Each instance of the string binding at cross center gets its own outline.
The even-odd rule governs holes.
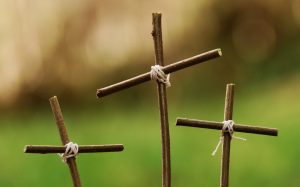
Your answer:
[[[233,120],[227,120],[223,122],[224,124],[222,128],[222,132],[227,132],[230,134],[231,138],[233,138],[245,141],[247,140],[244,138],[239,137],[235,136],[233,136],[234,131],[233,127],[235,123],[234,122]],[[219,147],[223,141],[224,140],[224,136],[223,133],[222,134],[217,145],[215,149],[212,153],[212,156],[216,156],[215,155]]]
[[[156,80],[161,83],[163,83],[167,86],[165,87],[169,87],[171,86],[170,79],[170,74],[165,74],[162,69],[162,66],[158,65],[154,65],[156,66],[151,66],[150,77],[151,75],[151,80]]]
[[[59,154],[58,154],[61,158],[64,163],[66,163],[68,158],[75,157],[78,155],[78,151],[79,149],[78,144],[71,142],[67,143],[65,146],[66,148],[65,153]]]

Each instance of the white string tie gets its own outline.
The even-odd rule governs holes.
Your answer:
[[[162,70],[162,66],[158,65],[154,65],[156,66],[151,66],[151,68],[150,75],[152,80],[156,80],[160,82],[165,84],[167,88],[171,86],[170,79],[170,74],[168,74],[166,75]]]
[[[222,130],[224,132],[228,132],[230,134],[231,138],[237,139],[245,141],[247,140],[244,138],[238,137],[233,135],[234,131],[233,127],[234,125],[234,121],[232,120],[228,120],[223,122],[224,124]],[[219,148],[221,144],[224,140],[224,138],[223,134],[222,134],[216,147],[212,153],[212,156],[216,156],[215,155]]]
[[[78,155],[78,149],[79,151],[78,144],[71,142],[67,143],[65,146],[66,148],[65,153],[59,154],[58,154],[61,158],[64,163],[66,163],[68,158],[75,157]]]

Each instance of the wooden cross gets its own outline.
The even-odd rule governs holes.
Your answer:
[[[162,71],[166,74],[174,72],[209,60],[215,58],[220,57],[222,54],[220,49],[216,49],[181,61],[168,65],[164,66],[163,49],[162,35],[161,22],[161,13],[152,13],[152,19],[153,29],[152,34],[154,43],[155,53],[155,59],[156,65],[162,66]],[[162,187],[171,187],[171,178],[170,155],[170,144],[169,129],[168,114],[167,105],[166,88],[165,84],[161,83],[157,81],[158,97],[160,112],[161,129],[162,145]],[[126,89],[151,80],[151,76],[150,72],[148,72],[124,81],[97,90],[97,94],[98,98]]]
[[[56,121],[57,127],[58,127],[61,139],[63,145],[65,145],[70,142],[64,122],[63,116],[61,110],[58,100],[56,96],[53,97],[49,99],[52,110]],[[79,146],[78,149],[78,153],[84,153],[105,152],[114,152],[123,151],[124,148],[122,144],[116,144],[114,145],[89,145]],[[50,153],[65,153],[67,147],[63,146],[44,146],[26,145],[24,151],[26,153],[39,153],[43,154]],[[67,158],[66,162],[69,168],[72,177],[73,185],[75,187],[81,187],[81,184],[80,179],[75,160],[77,158],[73,157],[69,157],[71,158]]]
[[[184,126],[201,128],[205,128],[218,130],[222,130],[222,134],[221,134],[223,142],[222,151],[221,170],[220,187],[228,187],[229,181],[229,173],[230,151],[230,145],[232,137],[230,133],[223,130],[224,122],[218,122],[198,120],[181,118],[177,118],[176,125],[180,126]],[[273,128],[267,128],[255,126],[251,126],[238,124],[233,124],[233,130],[237,132],[241,132],[257,134],[273,136],[278,136],[278,130]],[[233,106],[234,88],[234,84],[228,84],[226,88],[225,106],[224,113],[224,121],[232,120],[233,112]]]

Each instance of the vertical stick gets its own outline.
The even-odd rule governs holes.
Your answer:
[[[64,124],[64,121],[60,106],[58,100],[56,96],[53,97],[49,99],[52,110],[53,113],[56,121],[57,127],[58,127],[62,143],[64,145],[70,142],[67,132],[67,130]],[[72,157],[67,159],[67,163],[69,167],[69,169],[71,173],[72,178],[74,187],[81,187],[81,184],[79,174],[77,168],[76,162],[74,157]]]
[[[162,186],[165,187],[171,187],[171,180],[170,147],[169,125],[168,118],[167,102],[166,91],[166,85],[157,81],[157,86],[159,97],[160,118],[161,122],[161,126],[162,146]],[[161,13],[153,13],[152,15],[152,19],[153,29],[152,34],[154,43],[155,53],[155,60],[157,65],[164,66],[163,49],[162,35],[161,22]]]
[[[223,138],[222,158],[221,165],[221,182],[220,186],[223,187],[228,187],[229,183],[229,173],[230,153],[230,149],[231,137],[229,132],[222,132]],[[233,106],[234,88],[234,84],[227,84],[226,91],[225,103],[224,116],[224,120],[232,120],[233,112]]]

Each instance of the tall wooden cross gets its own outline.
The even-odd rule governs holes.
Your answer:
[[[216,49],[181,61],[171,64],[164,66],[163,49],[162,35],[161,22],[161,13],[152,13],[152,19],[153,29],[152,34],[154,43],[155,55],[155,64],[161,66],[161,70],[166,74],[174,72],[209,60],[215,58],[220,57],[222,54],[220,49]],[[170,145],[169,129],[168,114],[167,106],[166,87],[164,83],[157,81],[158,98],[160,111],[161,130],[162,144],[162,187],[169,187],[171,186]],[[148,72],[124,81],[97,90],[97,94],[98,98],[126,89],[151,80],[151,74],[152,73]]]
[[[50,153],[65,153],[67,148],[66,149],[65,145],[69,143],[70,141],[64,122],[63,116],[61,110],[58,100],[56,96],[53,97],[49,99],[50,103],[56,122],[60,135],[62,143],[64,146],[44,146],[26,145],[24,151],[26,153],[39,153],[43,154]],[[88,145],[78,146],[78,153],[85,153],[106,152],[116,152],[123,151],[124,148],[122,144],[116,144],[112,145]],[[75,163],[76,158],[74,157],[69,157],[71,158],[66,158],[66,162],[69,168],[72,177],[73,185],[75,187],[81,187],[81,184],[79,174],[77,168],[76,161]]]
[[[229,129],[224,129],[225,122],[231,120],[233,115],[233,106],[234,88],[234,84],[228,84],[226,88],[225,106],[224,113],[224,122],[219,122],[199,120],[181,118],[177,118],[176,126],[184,126],[201,128],[205,128],[218,130],[222,130],[221,139],[222,143],[222,151],[221,168],[220,187],[228,187],[229,183],[229,173],[230,151],[230,147],[231,139],[234,138],[232,134],[234,130],[236,132],[241,132],[257,134],[273,136],[278,136],[278,130],[273,128],[267,128],[255,126],[251,126],[238,124],[233,124],[233,126],[227,128],[232,128],[231,134]]]

